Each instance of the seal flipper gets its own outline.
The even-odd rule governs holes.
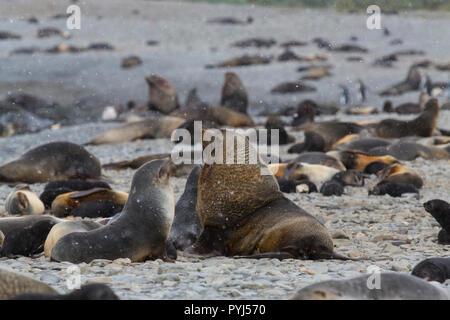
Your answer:
[[[232,258],[237,259],[261,259],[265,258],[272,259],[279,259],[280,261],[286,259],[295,259],[295,256],[287,252],[284,252],[278,251],[276,252],[267,252],[259,254],[240,256],[235,256]]]

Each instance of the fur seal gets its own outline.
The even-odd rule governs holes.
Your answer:
[[[445,282],[448,279],[450,279],[450,258],[430,258],[422,261],[414,267],[411,274],[420,278],[422,278],[428,281],[437,281],[441,283]]]
[[[88,212],[82,212],[82,210],[78,210],[82,217],[97,217],[95,211],[98,210],[98,203],[95,210],[88,210],[90,206],[85,206],[89,203],[95,201],[102,201],[106,204],[111,203],[117,206],[115,211],[113,208],[112,212],[100,212],[100,217],[108,217],[113,215],[116,213],[121,211],[128,198],[128,194],[123,192],[113,190],[105,188],[93,188],[93,189],[71,192],[59,195],[55,199],[52,203],[51,210],[52,214],[58,217],[63,217],[73,215],[72,211],[79,207],[80,205],[84,205],[84,209]]]
[[[331,179],[323,183],[320,189],[320,193],[325,196],[341,196],[344,192],[344,187],[339,181]]]
[[[123,210],[118,218],[105,226],[95,230],[83,233],[71,233],[61,238],[53,247],[51,251],[51,259],[58,261],[68,261],[74,263],[89,262],[95,259],[107,259],[128,258],[132,261],[142,261],[148,258],[161,258],[168,261],[166,250],[166,245],[174,215],[174,203],[173,192],[169,182],[168,168],[169,162],[165,160],[154,160],[144,165],[136,171],[133,177],[130,194]]]
[[[240,113],[247,114],[248,101],[247,92],[242,82],[236,73],[232,72],[227,72],[225,75],[225,79],[224,83],[222,87],[221,100],[221,106],[229,108]]]
[[[44,204],[46,209],[50,209],[53,201],[58,195],[75,191],[80,191],[87,190],[95,188],[103,188],[112,189],[106,182],[102,181],[89,180],[73,179],[69,179],[67,180],[59,180],[50,182],[45,186],[44,190],[39,197]]]
[[[130,123],[110,129],[94,138],[85,145],[93,145],[108,144],[126,142],[143,139],[170,138],[173,131],[186,121],[183,118],[168,116],[163,117],[148,119]]]
[[[272,143],[277,143],[280,145],[285,145],[291,143],[295,141],[295,138],[287,133],[286,129],[284,127],[284,123],[278,118],[274,116],[269,116],[266,122],[265,127],[267,130],[267,145],[272,145]],[[272,130],[278,130],[278,141],[272,141]],[[258,138],[259,140],[259,135]]]
[[[412,169],[403,165],[395,163],[383,169],[377,173],[378,178],[380,182],[387,182],[396,183],[409,184],[413,185],[419,189],[423,187],[423,181],[421,177]]]
[[[165,79],[157,75],[153,75],[145,78],[145,79],[149,87],[149,104],[150,108],[155,109],[165,114],[168,114],[178,108],[179,108],[178,96],[173,86]]]
[[[414,186],[415,185],[402,183],[386,182],[379,182],[373,189],[369,191],[369,195],[383,195],[387,194],[391,196],[392,197],[401,197],[403,194],[408,193],[412,193],[419,194],[419,190]]]
[[[29,186],[25,185],[20,185],[15,187],[13,191],[7,196],[5,204],[5,209],[9,214],[16,215],[40,215],[44,213],[45,209],[44,205],[37,195],[30,190]]]
[[[9,183],[21,182],[30,184],[37,183],[41,183],[58,180],[74,178],[85,179],[99,179],[101,175],[101,167],[99,159],[86,150],[82,146],[68,142],[54,142],[42,145],[30,150],[24,154],[18,159],[5,164],[0,167],[0,182]]]
[[[259,55],[244,55],[239,57],[238,57],[227,60],[214,64],[210,64],[205,66],[206,69],[219,68],[223,68],[238,67],[256,65],[264,64],[268,64],[272,61],[273,57],[272,56],[268,57],[266,57]]]
[[[421,79],[422,78],[417,66],[412,65],[409,70],[407,76],[405,80],[391,87],[380,92],[380,96],[393,95],[399,95],[405,93],[403,92],[418,90],[420,85]],[[394,57],[396,55],[390,55]]]
[[[442,228],[438,235],[438,244],[450,244],[450,204],[443,200],[435,199],[427,202],[423,204],[426,211],[432,215]]]
[[[369,274],[354,278],[342,280],[330,280],[317,283],[305,287],[297,291],[294,295],[289,298],[292,300],[448,300],[449,296],[444,290],[425,281],[419,278],[405,274],[397,273],[380,273],[380,289],[369,289],[370,277],[374,275]]]
[[[270,174],[266,165],[258,158],[256,164],[249,164],[249,155],[256,152],[250,144],[248,138],[226,130],[226,135],[233,134],[233,142],[237,137],[238,143],[243,143],[244,148],[238,148],[227,145],[225,137],[218,137],[214,142],[221,141],[220,148],[224,147],[223,154],[227,156],[223,163],[205,163],[201,171],[198,184],[198,192],[196,210],[203,228],[202,233],[193,248],[194,252],[202,254],[216,254],[230,256],[244,256],[248,258],[271,257],[286,257],[306,259],[339,258],[345,258],[333,252],[333,242],[325,226],[316,219],[289,200],[283,195],[274,176]],[[245,163],[237,164],[235,160],[244,155]],[[225,164],[232,159],[234,164]],[[210,144],[205,143],[203,148],[207,148]],[[233,155],[233,159],[227,157]]]
[[[327,153],[327,154],[336,158],[340,160],[348,170],[351,169],[355,169],[360,171],[364,171],[364,170],[370,163],[377,162],[382,162],[390,165],[391,164],[398,163],[398,160],[391,156],[372,156],[364,152],[349,150],[344,150],[342,151],[331,151]]]
[[[193,244],[197,239],[201,231],[201,225],[197,213],[195,209],[197,201],[197,187],[201,169],[201,165],[196,165],[192,170],[187,179],[184,192],[176,204],[174,218],[168,241],[169,242],[173,243],[176,249],[183,250]]]
[[[53,216],[47,215],[29,215],[31,216],[15,217],[6,217],[0,218],[0,229],[6,238],[8,236],[9,232],[15,229],[24,229],[31,226],[36,223],[42,221],[47,221],[57,223],[63,220]]]
[[[295,158],[289,161],[290,162],[301,162],[310,164],[314,164],[327,166],[341,171],[345,171],[346,169],[342,162],[334,157],[322,152],[304,152]]]
[[[110,287],[104,284],[100,283],[93,283],[91,284],[83,285],[80,289],[76,289],[71,292],[67,294],[35,293],[24,293],[8,299],[10,300],[120,300]]]
[[[85,220],[79,221],[63,221],[53,226],[49,231],[44,243],[44,253],[46,257],[51,257],[51,251],[56,242],[64,236],[71,233],[78,232],[86,232],[97,229],[103,226],[103,225],[97,222],[93,221]]]
[[[412,120],[406,121],[391,119],[384,119],[375,126],[375,132],[378,137],[385,138],[400,138],[410,136],[430,137],[436,128],[439,115],[439,105],[437,99],[433,98],[426,103],[424,111],[416,118]]]
[[[446,150],[438,147],[432,146],[426,146],[419,143],[407,141],[399,141],[384,147],[379,147],[371,149],[368,153],[372,155],[380,156],[389,155],[399,160],[410,161],[415,159],[419,157],[426,159],[450,159],[450,154]]]
[[[48,234],[52,228],[57,222],[52,220],[42,220],[25,227],[20,227],[10,230],[6,235],[0,252],[0,256],[5,256],[9,257],[17,255],[28,256],[32,256],[43,251],[43,246]]]
[[[57,294],[58,292],[46,284],[31,278],[15,272],[2,268],[0,268],[0,300],[10,298],[22,294],[28,293],[51,294]]]
[[[386,147],[390,145],[391,143],[392,142],[386,139],[376,138],[359,138],[354,140],[347,142],[349,143],[340,144],[335,148],[338,150],[354,150],[364,152],[368,152],[374,148],[381,147]]]

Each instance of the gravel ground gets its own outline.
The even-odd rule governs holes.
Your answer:
[[[274,63],[268,66],[235,69],[248,89],[254,114],[261,110],[257,105],[270,106],[293,103],[309,96],[322,101],[336,101],[338,94],[337,84],[361,77],[375,92],[403,79],[410,64],[421,57],[402,57],[393,69],[374,68],[369,65],[376,58],[398,49],[425,49],[428,58],[438,61],[448,59],[450,41],[445,40],[440,31],[450,29],[448,13],[427,13],[421,12],[383,18],[394,36],[385,40],[380,32],[369,32],[365,27],[365,14],[336,14],[330,11],[184,3],[129,0],[127,10],[119,10],[121,1],[80,1],[86,8],[83,31],[74,33],[70,43],[83,45],[100,40],[108,41],[116,47],[116,51],[99,55],[82,54],[36,55],[32,57],[9,56],[8,52],[21,46],[37,45],[47,47],[62,41],[53,39],[35,40],[36,27],[23,21],[34,13],[41,21],[39,27],[53,25],[62,28],[64,22],[49,19],[49,15],[64,12],[69,2],[44,0],[39,3],[24,0],[10,1],[0,13],[0,30],[13,30],[25,36],[23,40],[0,42],[0,95],[19,88],[29,92],[54,99],[63,104],[89,97],[98,102],[92,109],[111,103],[122,103],[130,99],[145,101],[147,94],[144,76],[156,72],[168,78],[178,90],[182,99],[191,86],[198,86],[201,97],[210,102],[218,102],[224,70],[205,70],[204,65],[240,55],[262,51],[229,48],[231,42],[254,36],[274,37],[280,42],[286,40],[309,40],[319,35],[342,43],[352,35],[358,36],[360,45],[370,48],[363,64],[345,62],[346,54],[329,54],[334,76],[314,83],[321,90],[311,95],[272,96],[267,92],[279,82],[298,79],[297,63]],[[141,263],[130,263],[125,259],[114,261],[97,260],[80,266],[83,283],[92,281],[109,283],[121,299],[285,299],[297,289],[322,280],[347,278],[365,273],[370,265],[375,265],[384,271],[410,272],[414,265],[427,257],[448,256],[448,247],[436,244],[439,226],[423,208],[421,203],[434,198],[448,199],[450,171],[449,160],[427,161],[419,159],[408,163],[426,180],[420,198],[412,197],[367,196],[368,189],[376,183],[372,178],[364,188],[346,188],[343,197],[324,197],[319,194],[299,194],[287,195],[291,200],[324,222],[333,235],[337,252],[355,257],[367,257],[371,260],[354,261],[240,260],[219,257],[205,260],[181,254],[174,265],[157,260]],[[0,163],[14,159],[30,148],[49,141],[65,140],[83,144],[95,135],[117,124],[86,123],[75,126],[0,139]],[[53,286],[62,292],[67,292],[68,264],[52,262],[42,256],[37,258],[0,259],[0,265],[31,275]],[[98,156],[103,163],[134,158],[140,155],[170,151],[171,145],[167,139],[139,141],[108,146],[87,146],[88,150]],[[228,27],[204,24],[206,19],[226,15],[244,18],[251,14],[255,19],[254,25],[242,27]],[[133,170],[104,171],[114,182],[111,186],[122,191],[129,191]],[[121,58],[132,53],[142,55],[143,66],[124,71],[119,68]],[[382,114],[362,117],[339,114],[335,118],[342,120],[379,120],[388,116]],[[173,178],[172,183],[176,198],[183,192],[185,179]],[[294,50],[300,55],[320,52],[314,44]],[[450,111],[442,111],[439,126],[449,129]],[[416,100],[416,92],[393,98],[394,103]],[[11,190],[10,186],[0,185],[0,208]],[[388,47],[387,42],[399,36],[406,42],[402,47]],[[380,106],[382,100],[372,92],[369,96],[370,104]],[[448,74],[432,71],[433,79],[446,81]],[[162,42],[158,47],[145,47],[145,41],[154,39]],[[266,50],[264,54],[281,54],[281,47]],[[43,189],[43,185],[37,184],[31,187],[38,195]],[[139,8],[140,14],[132,15],[132,8]],[[286,157],[286,147],[282,147],[280,156]],[[449,282],[441,285],[450,291]],[[332,117],[319,117],[318,121],[327,120]],[[299,140],[302,133],[294,133]],[[264,118],[256,118],[262,124]]]

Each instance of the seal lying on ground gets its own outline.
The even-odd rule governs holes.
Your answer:
[[[414,267],[411,274],[418,277],[422,278],[428,281],[437,281],[442,283],[449,279],[450,279],[450,258],[430,258],[422,261]]]
[[[46,284],[15,272],[13,272],[3,268],[0,268],[0,299],[6,299],[22,294],[28,293],[49,294],[57,294],[58,292]]]
[[[425,281],[416,277],[399,273],[381,273],[366,275],[350,279],[340,280],[331,280],[318,283],[302,288],[289,298],[292,300],[448,300],[449,296],[444,290]],[[379,290],[376,286],[376,276],[380,277]],[[373,289],[369,289],[369,284],[374,285]]]
[[[196,253],[208,255],[244,256],[251,258],[269,257],[311,259],[339,258],[346,259],[333,251],[333,242],[325,226],[312,216],[283,196],[275,178],[264,163],[257,157],[256,164],[249,164],[249,157],[257,154],[249,142],[248,138],[227,130],[225,135],[232,134],[237,143],[230,146],[226,144],[226,137],[215,136],[214,145],[219,144],[218,149],[223,148],[223,153],[226,157],[222,163],[204,164],[199,177],[197,203],[196,208],[203,230],[198,240],[191,250]],[[237,160],[242,156],[245,161],[241,164],[237,164]],[[211,151],[211,144],[205,143],[204,148]],[[234,148],[240,145],[244,148]],[[230,161],[235,164],[225,164]]]
[[[68,142],[54,142],[42,145],[30,150],[24,154],[18,159],[10,162],[0,167],[0,182],[9,183],[20,182],[32,184],[33,183],[41,183],[58,180],[75,178],[84,179],[99,179],[101,175],[101,165],[99,159],[86,150],[82,146]]]
[[[45,209],[44,205],[37,195],[30,190],[29,186],[25,185],[20,185],[15,187],[13,191],[10,193],[6,199],[5,205],[5,209],[9,214],[16,215],[40,215],[44,213]]]
[[[437,99],[433,98],[426,103],[424,111],[416,118],[412,120],[406,121],[391,119],[384,119],[375,126],[375,132],[378,137],[385,138],[400,138],[410,136],[430,137],[436,128],[439,115],[439,105]]]
[[[442,228],[438,235],[438,244],[450,244],[450,204],[443,200],[438,199],[434,199],[427,202],[423,204],[426,211],[432,215]]]
[[[161,258],[168,261],[166,250],[166,245],[174,215],[174,203],[173,192],[169,182],[168,167],[169,162],[165,160],[154,160],[144,165],[136,171],[133,177],[130,194],[123,211],[118,218],[105,226],[95,230],[83,233],[71,233],[61,238],[53,247],[51,251],[51,259],[58,261],[68,261],[74,263],[89,262],[95,259],[106,259],[129,258],[132,262],[142,261],[148,258]]]
[[[8,299],[10,300],[119,300],[119,299],[112,289],[107,286],[107,285],[99,283],[93,283],[82,286],[80,289],[77,289],[67,294],[35,293],[24,293]]]
[[[410,161],[415,159],[419,157],[426,159],[450,159],[450,154],[444,149],[439,148],[439,147],[423,145],[419,143],[407,141],[399,141],[388,146],[382,147],[378,147],[371,149],[368,153],[372,155],[382,156],[385,155],[389,155],[394,157],[399,160]]]
[[[326,154],[331,156],[341,161],[348,170],[353,169],[357,170],[362,171],[370,164],[374,162],[380,162],[384,163],[388,165],[398,163],[398,160],[391,156],[373,156],[364,152],[357,151],[351,150],[346,150],[342,151],[331,151]]]

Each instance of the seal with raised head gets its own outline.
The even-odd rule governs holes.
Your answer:
[[[58,180],[75,178],[84,179],[99,179],[101,176],[101,165],[99,159],[90,153],[80,145],[68,142],[54,142],[42,145],[30,150],[24,154],[18,159],[5,164],[0,167],[0,182],[9,183],[21,182],[30,184],[35,183],[41,183]]]
[[[237,74],[233,72],[227,72],[225,75],[225,79],[224,83],[222,87],[221,101],[221,105],[223,106],[244,114],[247,114],[248,101],[247,92],[242,82]]]
[[[2,268],[0,268],[0,299],[6,299],[11,298],[18,295],[28,293],[51,294],[57,294],[58,292],[46,284],[31,278],[15,272]]]
[[[426,211],[432,215],[442,228],[438,235],[438,244],[450,244],[450,204],[443,200],[437,199],[436,199],[425,202],[423,205]]]
[[[174,201],[173,192],[169,182],[168,166],[169,162],[165,160],[154,160],[144,165],[134,173],[129,197],[121,214],[117,219],[98,229],[83,233],[73,233],[66,235],[56,242],[51,251],[51,259],[58,261],[68,261],[74,263],[89,262],[95,259],[107,259],[128,258],[132,261],[142,261],[148,258],[161,258],[168,261],[166,250],[166,245],[174,215]]]
[[[376,288],[371,289],[368,285],[371,281],[372,274],[369,274],[354,278],[341,280],[330,280],[317,283],[307,286],[299,290],[289,298],[292,300],[449,300],[449,295],[444,290],[425,281],[417,277],[399,273],[379,273],[380,288]]]
[[[250,163],[251,156],[257,154],[251,145],[248,138],[227,130],[224,135],[233,134],[232,141],[238,140],[237,144],[228,145],[223,134],[215,136],[214,144],[219,150],[214,151],[226,155],[226,159],[217,163],[205,163],[199,176],[197,204],[196,208],[203,230],[198,240],[191,250],[201,254],[235,256],[244,256],[248,258],[273,257],[284,258],[318,259],[329,258],[344,258],[334,252],[332,239],[324,225],[285,197],[281,191],[275,178],[264,163],[257,156],[256,163]],[[204,148],[210,150],[211,144],[205,143]],[[245,159],[242,163],[236,160],[241,158]]]
[[[157,75],[152,75],[145,78],[146,81],[149,87],[149,107],[155,109],[165,114],[168,114],[178,108],[179,106],[178,96],[174,87],[165,79]]]
[[[430,258],[422,261],[414,267],[411,274],[418,277],[422,278],[428,281],[437,281],[441,283],[445,282],[448,279],[450,279],[450,258]]]
[[[385,138],[400,138],[410,136],[430,137],[436,129],[439,115],[439,105],[437,99],[433,98],[426,103],[424,111],[416,118],[412,120],[406,121],[391,119],[386,119],[381,121],[375,125],[375,132],[378,137]]]
[[[44,205],[34,192],[30,190],[29,186],[25,185],[20,185],[15,187],[13,191],[7,196],[5,204],[5,208],[8,213],[14,215],[40,215],[44,213],[45,209]]]

